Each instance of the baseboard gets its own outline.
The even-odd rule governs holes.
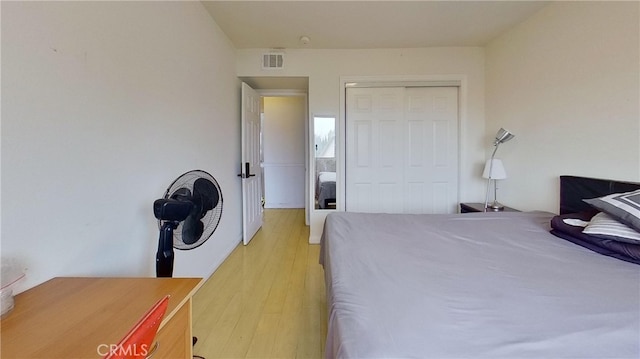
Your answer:
[[[309,244],[320,244],[321,236],[322,235],[316,235],[310,234],[309,239]]]
[[[304,209],[304,204],[288,203],[271,203],[267,202],[264,207],[266,208],[264,209]]]

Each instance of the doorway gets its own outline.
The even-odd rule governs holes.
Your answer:
[[[262,114],[263,168],[265,208],[305,208],[305,174],[306,94],[282,96],[269,96],[267,92],[262,92],[263,109]]]
[[[304,188],[304,194],[309,193],[309,186],[308,175],[309,162],[308,160],[309,152],[307,148],[309,143],[306,134],[308,131],[308,101],[309,81],[308,77],[285,76],[281,77],[273,76],[258,76],[256,77],[240,77],[239,79],[246,83],[257,91],[262,98],[267,97],[299,97],[304,99],[305,112],[303,119],[305,131],[303,135],[304,147],[302,150],[305,159],[304,161],[305,175],[302,181]],[[310,212],[308,201],[305,201],[304,205],[305,211],[305,224],[309,226]],[[261,148],[264,144],[264,138],[261,138]],[[263,154],[261,151],[261,161],[264,162]],[[261,166],[262,172],[264,176],[264,167]],[[263,184],[263,194],[265,189]]]

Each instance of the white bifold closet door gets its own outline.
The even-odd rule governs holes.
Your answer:
[[[345,209],[352,212],[399,213],[455,213],[457,206],[458,180],[458,87],[387,87],[367,88],[349,87],[346,93],[346,168]]]

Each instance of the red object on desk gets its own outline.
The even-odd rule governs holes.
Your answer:
[[[169,294],[156,303],[136,324],[118,344],[110,346],[109,352],[103,359],[133,359],[146,358],[151,355],[155,348],[152,343],[156,335],[161,322],[168,307]]]

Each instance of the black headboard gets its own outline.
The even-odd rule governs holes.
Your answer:
[[[588,199],[603,196],[614,193],[627,192],[640,189],[640,183],[618,181],[583,177],[573,176],[560,176],[560,214],[576,213],[593,209],[590,205],[582,201],[582,199]]]

